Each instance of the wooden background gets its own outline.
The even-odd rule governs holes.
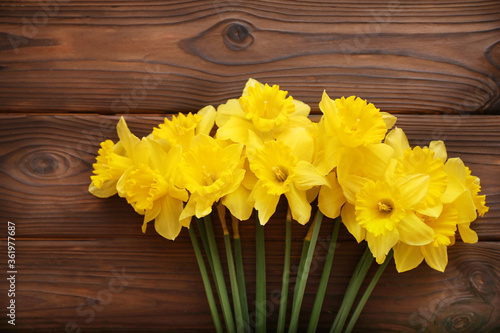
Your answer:
[[[444,274],[424,266],[399,275],[391,262],[358,321],[357,332],[500,332],[500,54],[500,4],[497,0],[381,1],[140,1],[2,0],[0,4],[0,236],[1,279],[0,286],[0,332],[169,332],[212,331],[212,324],[199,274],[186,229],[174,243],[161,238],[150,228],[145,236],[140,232],[141,219],[121,198],[98,199],[86,192],[93,163],[100,141],[116,137],[114,127],[119,115],[124,115],[135,135],[146,135],[167,114],[192,111],[239,96],[248,77],[280,86],[311,106],[315,115],[324,89],[333,97],[355,94],[398,116],[398,125],[406,131],[413,145],[427,145],[431,140],[444,139],[450,156],[460,156],[480,179],[491,211],[472,225],[481,240],[475,245],[459,243],[449,249],[450,262]],[[343,227],[320,323],[321,331],[329,329],[353,269],[365,245],[357,245]],[[268,272],[268,328],[273,332],[277,318],[283,253],[284,203],[266,228]],[[7,221],[16,222],[16,327],[7,323]],[[324,223],[306,294],[301,327],[305,327],[319,279],[331,223]],[[254,267],[253,222],[242,224],[250,307],[254,299]],[[292,265],[297,264],[305,228],[294,224]]]

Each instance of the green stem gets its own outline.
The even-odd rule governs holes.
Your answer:
[[[346,328],[345,333],[350,333],[353,329],[359,316],[361,313],[367,301],[389,262],[393,256],[393,251],[391,250],[387,256],[384,262],[378,269],[367,288],[359,302]]]
[[[305,237],[303,244],[301,255],[295,281],[292,304],[296,303],[296,298],[298,294],[297,290],[299,289],[301,275],[299,274],[303,269],[305,260],[310,244],[310,238]]]
[[[297,296],[294,295],[294,302],[292,306],[291,320],[290,323],[289,332],[293,333],[297,332],[300,312],[301,306],[306,285],[311,264],[315,248],[316,243],[320,228],[323,215],[318,209],[315,217],[313,233],[311,238],[311,242],[308,249],[307,254],[302,271],[299,271],[300,279],[300,283],[297,290]]]
[[[233,333],[231,332],[235,332],[234,322],[230,304],[224,279],[223,273],[216,242],[210,215],[204,216],[204,220],[207,234],[208,242],[210,249],[210,253],[213,262],[216,279],[215,279],[218,286],[219,293],[219,297],[222,309],[227,331]]]
[[[213,264],[212,257],[210,251],[210,247],[208,243],[208,240],[206,232],[205,224],[202,220],[198,219],[196,219],[198,228],[202,242],[205,252],[207,255],[207,260],[208,260],[212,275],[215,279],[216,278]],[[218,289],[218,285],[216,284],[217,289]]]
[[[285,326],[287,305],[288,297],[289,279],[290,273],[290,262],[291,240],[291,220],[292,222],[290,207],[287,212],[286,221],[285,248],[284,266],[283,270],[282,285],[280,304],[278,319],[278,323],[277,332],[282,333],[285,331]]]
[[[259,333],[266,332],[266,274],[265,251],[265,245],[264,226],[261,225],[257,214],[256,223],[256,323],[255,321],[256,328],[256,332]]]
[[[245,281],[244,268],[242,256],[241,242],[241,238],[234,238],[233,242],[235,250],[235,258],[236,270],[239,292],[244,327],[246,332],[250,332],[249,314],[247,297]]]
[[[214,323],[215,328],[217,333],[222,333],[223,331],[222,325],[220,320],[217,308],[212,290],[211,285],[203,258],[196,235],[194,230],[194,226],[190,226],[189,231],[190,237],[198,264],[202,278],[210,310]]]
[[[334,222],[334,225],[326,258],[319,286],[317,291],[316,296],[311,315],[307,332],[311,333],[316,332],[317,327],[325,294],[329,279],[331,271],[338,236],[341,219],[340,217],[337,217]]]
[[[344,298],[336,317],[334,322],[330,330],[330,333],[340,333],[343,327],[354,302],[358,292],[367,273],[373,261],[373,257],[371,253],[369,248],[367,247],[364,253],[360,259],[353,274],[344,296]]]
[[[244,326],[241,305],[238,284],[236,276],[236,272],[231,247],[230,237],[229,234],[225,234],[224,239],[228,264],[228,268],[230,280],[231,288],[233,299],[233,306],[235,314],[236,322],[236,329],[238,333],[244,331]]]
[[[250,325],[249,314],[247,297],[245,277],[243,260],[241,244],[241,240],[239,232],[239,220],[231,215],[232,222],[233,236],[233,243],[235,251],[235,257],[236,271],[239,291],[241,307],[245,332],[251,332]]]

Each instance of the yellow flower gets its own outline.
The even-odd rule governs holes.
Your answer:
[[[424,245],[432,242],[434,231],[416,216],[413,210],[425,196],[430,178],[424,175],[413,175],[394,182],[368,180],[357,195],[354,207],[349,203],[345,205],[342,211],[342,217],[345,225],[358,241],[366,239],[370,249],[379,264],[383,262],[390,249],[400,240],[411,245]]]
[[[333,100],[324,92],[319,106],[323,114],[319,124],[319,135],[317,147],[318,151],[318,158],[315,163],[319,170],[326,174],[339,164],[342,159],[338,154],[342,147],[347,147],[352,148],[374,144],[378,144],[383,140],[388,129],[392,127],[396,121],[395,117],[385,112],[380,112],[374,105],[354,96]]]
[[[459,158],[449,158],[445,165],[445,170],[448,177],[448,187],[442,197],[443,203],[452,203],[458,212],[458,227],[462,240],[467,243],[475,243],[478,239],[477,234],[470,228],[470,224],[475,221],[479,213],[480,217],[490,209],[485,204],[485,195],[479,195],[480,187],[479,178],[471,175],[469,168],[464,165],[463,161]]]
[[[183,178],[182,183],[190,193],[190,197],[181,215],[181,219],[189,218],[195,214],[199,219],[211,213],[213,204],[225,196],[229,196],[239,188],[243,179],[245,172],[243,165],[242,153],[243,145],[239,144],[232,144],[222,147],[214,138],[201,134],[194,138],[191,144],[191,149],[185,153],[179,167],[180,174]],[[247,218],[246,213],[229,205],[232,214],[241,219]]]
[[[186,190],[180,188],[175,185],[175,180],[177,173],[177,167],[180,161],[182,150],[181,146],[174,146],[166,152],[158,142],[151,139],[144,139],[148,146],[143,149],[147,148],[151,151],[150,158],[127,170],[117,184],[118,193],[127,200],[137,212],[144,215],[143,232],[145,232],[148,222],[155,219],[155,229],[162,236],[168,239],[173,240],[177,237],[183,225],[189,226],[189,220],[180,221],[180,215],[183,209],[183,202],[188,200],[188,195]]]
[[[307,117],[310,111],[310,107],[300,101],[294,99],[290,96],[287,97],[288,92],[280,90],[278,85],[270,86],[266,84],[264,85],[253,79],[249,79],[244,89],[242,96],[238,99],[231,99],[218,107],[216,121],[218,128],[217,137],[224,140],[230,140],[240,143],[247,144],[249,136],[249,131],[253,132],[259,136],[261,140],[266,141],[275,139],[282,133],[290,128],[311,126],[312,122]]]
[[[418,266],[424,259],[430,267],[439,271],[444,272],[448,261],[447,251],[447,247],[454,243],[454,236],[457,228],[458,214],[456,209],[451,205],[445,205],[439,217],[434,217],[416,214],[421,220],[434,230],[433,242],[422,246],[414,246],[399,242],[394,248],[394,254],[396,265],[398,272],[402,272],[410,270]]]
[[[96,161],[93,165],[93,171],[94,175],[91,176],[91,183],[89,186],[89,192],[98,197],[105,198],[113,195],[117,193],[116,184],[125,171],[134,164],[134,160],[140,159],[140,157],[135,155],[141,155],[142,151],[135,148],[139,144],[140,140],[130,132],[123,117],[121,117],[117,125],[117,129],[119,140],[115,145],[111,140],[107,140],[101,143]]]
[[[163,139],[167,141],[171,146],[180,145],[185,149],[189,149],[189,145],[196,134],[206,134],[208,136],[214,124],[216,111],[212,106],[206,106],[196,114],[188,113],[187,116],[181,113],[179,113],[177,117],[173,115],[171,120],[165,118],[164,123],[153,129],[153,136],[155,140]]]
[[[321,176],[310,162],[298,159],[293,152],[296,150],[298,155],[304,155],[304,147],[293,149],[281,141],[267,141],[259,145],[248,157],[250,164],[250,168],[258,179],[254,186],[250,195],[250,199],[254,202],[254,207],[258,212],[260,221],[262,225],[266,224],[269,219],[274,213],[280,197],[283,193],[286,196],[294,219],[303,225],[309,221],[311,213],[311,207],[307,197],[306,191],[310,189],[314,186],[327,184],[325,177]]]
[[[386,142],[393,147],[395,154],[398,158],[394,160],[392,166],[388,168],[389,175],[386,177],[396,179],[412,175],[428,175],[430,180],[427,193],[420,205],[415,209],[420,213],[436,217],[441,214],[442,206],[441,197],[446,190],[448,181],[444,166],[444,160],[441,158],[436,158],[436,152],[428,147],[422,148],[418,146],[412,149],[408,146],[408,142],[405,133],[400,129],[395,129],[388,134]],[[444,145],[433,144],[432,146],[437,150],[439,145],[439,156],[446,156],[446,151]]]

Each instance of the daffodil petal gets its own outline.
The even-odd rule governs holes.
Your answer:
[[[248,89],[251,87],[255,87],[256,85],[260,85],[262,89],[264,88],[264,84],[263,84],[256,80],[252,78],[249,78],[246,83],[242,93],[242,96],[245,96],[249,94]]]
[[[425,215],[437,218],[441,213],[443,209],[443,204],[440,200],[436,205],[427,207],[422,209],[418,209],[417,212],[422,214]]]
[[[259,219],[261,224],[265,225],[273,214],[275,213],[277,205],[279,201],[280,195],[268,194],[267,190],[258,182],[251,192],[250,197],[250,202],[254,202],[254,206],[258,213]]]
[[[292,183],[289,191],[285,193],[290,207],[293,219],[303,225],[309,221],[311,213],[311,206],[307,199],[306,192],[302,190],[298,190]]]
[[[401,128],[396,128],[389,132],[386,137],[385,142],[387,144],[393,148],[394,150],[394,154],[395,158],[402,158],[404,155],[404,151],[410,147],[408,140],[405,133],[404,132]]]
[[[201,121],[197,124],[196,130],[197,134],[204,134],[209,135],[214,125],[217,112],[213,106],[209,105],[199,110],[197,114],[201,115],[202,117]]]
[[[458,178],[452,175],[448,174],[447,181],[447,187],[444,193],[441,198],[442,203],[450,203],[454,201],[463,193],[467,190],[464,184],[460,182]]]
[[[434,230],[426,224],[412,212],[408,212],[402,220],[397,224],[397,228],[399,232],[399,236],[401,241],[409,245],[418,246],[428,244],[432,242],[434,234]]]
[[[294,116],[308,117],[310,112],[310,106],[303,102],[295,99],[294,98],[293,103],[295,106],[295,112],[293,113],[293,117]]]
[[[341,216],[343,224],[345,225],[348,230],[355,238],[358,243],[365,239],[366,235],[366,230],[360,226],[356,219],[355,210],[355,206],[347,202],[343,207],[341,212]]]
[[[227,121],[233,117],[238,117],[244,119],[245,117],[245,113],[243,109],[240,104],[238,99],[230,99],[224,104],[222,104],[218,107],[217,112],[215,119],[216,124],[219,128],[226,125]]]
[[[179,221],[179,217],[183,209],[183,205],[182,201],[172,198],[167,195],[163,198],[162,203],[161,210],[155,220],[155,228],[158,233],[166,239],[173,240],[177,237],[181,230],[182,226]]]
[[[427,194],[429,186],[430,180],[429,175],[421,174],[415,174],[403,177],[397,180],[398,189],[400,189],[402,202],[405,202],[405,208],[412,209],[416,207],[420,204]]]
[[[340,215],[340,211],[346,200],[341,187],[337,179],[335,172],[331,172],[327,177],[330,187],[326,186],[321,186],[318,199],[318,206],[322,213],[326,216],[331,218],[335,218]]]
[[[249,219],[253,210],[253,205],[249,204],[248,199],[250,194],[250,190],[249,190],[242,185],[240,185],[235,191],[228,194],[222,198],[222,202],[224,206],[228,208],[232,215],[241,221]]]
[[[404,243],[400,242],[393,247],[394,253],[394,257],[397,271],[400,273],[416,268],[424,259],[424,257],[421,251],[420,247],[408,245]]]
[[[464,243],[469,243],[473,244],[478,242],[478,236],[476,232],[470,228],[470,223],[465,223],[461,224],[458,224],[458,229],[461,237]]]
[[[451,175],[457,178],[460,183],[465,184],[466,182],[467,171],[463,162],[460,158],[449,158],[445,164],[445,172],[449,175]]]
[[[133,156],[132,152],[133,152],[134,145],[138,143],[140,141],[139,140],[136,136],[131,133],[126,123],[125,118],[121,117],[117,124],[117,133],[120,140],[129,156]]]
[[[439,158],[443,160],[444,163],[447,159],[447,150],[445,145],[443,141],[439,140],[435,141],[431,141],[429,147],[430,150],[434,151],[435,155],[435,158]]]
[[[117,185],[116,181],[110,180],[111,181],[106,181],[102,184],[101,188],[97,188],[93,183],[90,184],[88,189],[90,193],[97,197],[102,198],[107,198],[117,193],[117,190],[116,185]]]
[[[310,163],[303,161],[299,161],[295,169],[294,170],[295,174],[294,181],[295,186],[300,190],[307,190],[314,186],[324,185],[328,185],[328,182],[325,177],[320,175],[314,166]]]
[[[255,129],[251,122],[246,122],[243,118],[235,117],[230,117],[224,125],[219,127],[216,134],[217,138],[225,140],[231,140],[235,142],[246,143],[248,139],[249,131]]]
[[[395,124],[397,120],[397,118],[391,114],[387,112],[380,112],[380,114],[381,114],[387,129],[388,130],[392,128]]]
[[[366,233],[366,239],[369,247],[372,253],[378,264],[382,264],[391,248],[398,242],[399,236],[398,232],[395,228],[391,231],[389,231],[384,235],[379,236],[375,236],[369,232]]]
[[[469,223],[477,219],[477,212],[470,191],[465,191],[454,201],[454,205],[457,210],[458,214],[458,224],[465,223]]]
[[[422,247],[422,252],[424,256],[426,263],[432,268],[439,271],[444,272],[448,262],[447,247],[446,245],[441,245],[436,247],[431,244]]]
[[[314,150],[310,148],[314,146],[314,140],[304,127],[296,127],[294,128],[289,128],[283,132],[279,135],[278,140],[284,143],[292,149],[293,155],[297,157],[299,161],[304,161],[311,162]]]

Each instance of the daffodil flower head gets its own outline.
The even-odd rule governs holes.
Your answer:
[[[188,200],[188,195],[186,190],[176,186],[175,179],[177,172],[177,167],[180,161],[182,150],[181,146],[174,146],[166,152],[159,143],[151,139],[146,139],[145,142],[151,151],[150,158],[144,162],[128,169],[117,184],[118,193],[139,213],[144,215],[143,232],[145,232],[147,224],[150,220],[155,220],[155,228],[158,233],[164,237],[171,240],[175,239],[179,233],[183,225],[189,226],[189,221],[181,221],[180,216],[183,206],[183,202]]]
[[[252,153],[250,153],[248,157],[250,164],[250,168],[258,179],[250,195],[250,199],[255,202],[255,207],[259,214],[260,221],[264,226],[275,211],[280,197],[283,193],[288,200],[292,213],[292,217],[300,223],[304,224],[308,222],[311,212],[311,207],[306,192],[314,186],[323,185],[328,183],[325,177],[321,176],[310,162],[300,160],[293,154],[293,150],[283,142],[279,141],[266,141]]]
[[[383,113],[371,103],[367,103],[367,101],[355,96],[351,96],[347,98],[343,97],[334,101],[324,92],[319,106],[323,114],[322,120],[324,123],[327,135],[336,136],[343,146],[354,147],[376,143],[380,143],[384,139],[388,126],[392,126],[395,122],[395,118],[387,113]]]
[[[479,195],[481,188],[480,184],[480,180],[478,177],[471,175],[471,171],[466,165],[466,186],[470,191],[476,208],[479,216],[482,217],[485,213],[489,211],[489,207],[486,206],[486,195]]]
[[[279,89],[277,85],[270,86],[267,84],[263,84],[253,79],[249,79],[243,90],[242,96],[238,99],[230,99],[226,103],[219,106],[217,111],[216,122],[218,126],[217,138],[247,144],[249,137],[249,132],[253,132],[264,141],[274,140],[282,133],[290,128],[309,126],[312,122],[307,118],[310,111],[310,107],[304,103],[295,99],[291,96],[287,96],[288,92]]]
[[[400,201],[400,197],[396,189],[392,187],[387,183],[380,181],[368,181],[362,188],[356,197],[356,202],[355,206],[357,219],[360,225],[375,236],[386,235],[388,232],[393,230],[405,215],[406,211]]]
[[[110,140],[106,140],[100,144],[100,148],[98,151],[98,155],[96,158],[96,163],[93,164],[93,174],[91,177],[93,187],[91,192],[96,192],[95,189],[102,189],[105,184],[110,181],[114,181],[115,183],[112,187],[114,186],[123,173],[132,163],[131,159],[123,155],[125,150],[120,149],[120,144],[116,145]],[[116,193],[116,188],[110,190],[115,192],[109,195]]]
[[[165,139],[171,146],[180,145],[187,149],[195,135],[200,133],[209,134],[214,124],[216,110],[211,106],[206,106],[195,114],[189,113],[185,115],[179,112],[178,116],[172,116],[172,119],[165,118],[163,124],[159,124],[158,128],[153,128],[153,136],[156,140],[161,139]]]
[[[282,128],[288,124],[289,118],[295,111],[295,107],[292,96],[287,96],[288,92],[280,90],[278,85],[270,86],[266,83],[263,88],[259,83],[254,86],[250,86],[248,89],[248,95],[240,97],[239,101],[245,113],[245,118],[252,120],[253,123],[258,131],[271,131],[277,128]]]
[[[426,147],[422,148],[418,146],[416,148],[405,150],[403,158],[398,161],[395,172],[395,177],[402,177],[414,174],[420,174],[429,175],[430,179],[428,191],[426,196],[417,210],[431,214],[435,217],[439,216],[442,208],[441,197],[444,193],[447,187],[447,176],[444,167],[444,161],[439,158],[435,158],[435,152]],[[425,211],[429,209],[431,211]]]
[[[91,183],[89,186],[89,192],[98,197],[103,198],[111,196],[117,193],[116,184],[126,170],[132,166],[143,154],[135,150],[140,141],[136,136],[131,133],[123,117],[121,117],[117,125],[118,136],[120,140],[115,144],[110,140],[106,140],[100,144],[96,161],[93,165],[93,171],[94,175],[91,176]]]
[[[242,155],[243,144],[231,144],[223,147],[214,139],[206,135],[200,134],[193,139],[190,150],[184,153],[179,168],[185,188],[191,193],[190,198],[183,211],[181,219],[195,215],[199,218],[206,216],[212,211],[213,204],[225,196],[235,191],[240,186],[245,174]]]

